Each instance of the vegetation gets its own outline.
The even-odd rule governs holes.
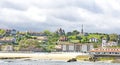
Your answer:
[[[101,57],[97,59],[100,61],[105,61],[108,60],[106,61],[111,60],[115,60],[115,58],[113,57]]]
[[[99,47],[101,45],[102,41],[102,39],[107,39],[107,41],[112,41],[117,42],[117,40],[120,44],[120,42],[119,38],[117,34],[111,34],[97,33],[90,33],[82,34],[77,30],[73,30],[72,32],[68,32],[65,34],[64,32],[64,34],[48,31],[50,30],[46,30],[42,32],[48,39],[47,41],[43,41],[39,42],[41,41],[36,38],[40,36],[35,36],[31,35],[27,32],[28,33],[24,32],[24,33],[17,32],[17,34],[12,36],[10,35],[5,36],[8,37],[12,37],[16,39],[16,43],[13,44],[17,46],[14,46],[17,48],[15,49],[19,49],[16,47],[22,48],[26,48],[31,46],[32,47],[38,48],[42,48],[46,51],[51,52],[49,51],[54,51],[56,43],[57,43],[60,38],[60,37],[64,36],[68,38],[68,40],[65,40],[66,42],[79,43],[83,44],[88,43],[93,43],[95,48]],[[0,29],[0,35],[4,35],[6,34],[5,32],[7,31]],[[90,41],[90,39],[91,39],[94,38],[98,40],[97,42],[95,41]],[[120,45],[119,46],[120,48]]]
[[[83,60],[84,61],[89,59],[91,57],[88,55],[80,55],[82,56],[77,56],[76,59],[79,60]]]
[[[0,35],[4,35],[5,34],[5,30],[0,29]]]

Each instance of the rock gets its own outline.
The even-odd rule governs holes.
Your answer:
[[[73,62],[77,61],[76,58],[71,58],[73,59],[70,59],[66,62]]]

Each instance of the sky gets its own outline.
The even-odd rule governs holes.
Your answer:
[[[42,31],[47,30],[54,31],[60,28],[64,29],[66,31],[71,31],[76,30],[81,31],[81,26],[83,23],[84,32],[92,32],[109,33],[116,33],[120,34],[120,0],[0,0],[0,28],[9,29],[15,29],[21,31]]]

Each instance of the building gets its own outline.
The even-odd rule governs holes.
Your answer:
[[[87,52],[91,50],[92,48],[93,50],[93,44],[78,44],[80,43],[76,44],[70,43],[72,44],[62,44],[56,45],[56,49],[58,49],[55,51],[68,52]]]
[[[120,48],[96,48],[91,50],[90,49],[90,54],[97,55],[115,55],[120,54]]]
[[[61,35],[65,35],[65,31],[61,28],[57,30],[56,33],[61,36]]]
[[[118,42],[114,42],[114,41],[107,42],[106,38],[105,40],[104,38],[102,41],[102,47],[106,47],[113,46],[118,46]]]
[[[107,46],[118,46],[118,43],[116,42],[109,42],[108,41]]]
[[[39,40],[39,42],[47,42],[48,41],[48,37],[46,36],[37,36],[37,40]]]
[[[16,35],[17,31],[14,29],[6,29],[5,31],[7,32],[4,34],[9,35]]]
[[[91,38],[90,37],[89,42],[93,42],[97,43],[99,40],[96,38]]]
[[[65,36],[61,36],[58,41],[68,41],[68,38]]]
[[[102,39],[102,47],[106,47],[107,45],[107,40],[106,39]]]
[[[27,32],[29,35],[34,36],[46,36],[44,33],[40,32]]]
[[[15,43],[16,41],[16,39],[11,37],[2,37],[4,38],[0,38],[0,43]]]

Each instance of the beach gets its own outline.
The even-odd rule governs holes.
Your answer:
[[[72,58],[75,58],[79,55],[88,55],[84,53],[80,53],[68,52],[52,52],[50,53],[0,53],[0,58],[26,58],[33,59],[46,60],[61,60],[66,61]]]

